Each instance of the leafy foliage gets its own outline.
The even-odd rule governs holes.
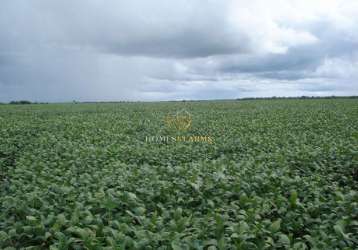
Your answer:
[[[158,103],[80,104],[55,104],[28,106],[0,106],[0,249],[236,249],[358,249],[358,219],[358,104],[357,100],[326,100],[276,100]],[[144,136],[167,135],[174,132],[167,130],[163,118],[168,114],[184,108],[192,115],[192,130],[179,133],[213,136],[215,143],[147,143]]]

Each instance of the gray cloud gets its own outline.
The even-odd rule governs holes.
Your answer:
[[[323,1],[269,0],[236,1],[226,0],[179,0],[171,1],[157,0],[146,2],[136,0],[130,1],[98,0],[58,1],[36,0],[32,1],[14,0],[5,0],[0,4],[0,102],[16,99],[28,99],[42,101],[99,100],[149,100],[233,98],[249,96],[286,95],[358,94],[358,36],[355,30],[358,24],[358,4],[341,0]]]
[[[136,0],[129,2],[119,1],[80,0],[75,2],[65,1],[52,1],[36,0],[30,3],[18,0],[6,3],[3,9],[2,32],[5,38],[1,47],[7,46],[11,49],[33,48],[40,49],[44,47],[61,48],[91,48],[102,52],[123,55],[158,57],[200,57],[218,54],[227,54],[250,51],[250,44],[245,33],[232,26],[226,16],[227,5],[220,1],[196,0],[192,1],[183,0],[173,3],[162,0],[147,2]]]

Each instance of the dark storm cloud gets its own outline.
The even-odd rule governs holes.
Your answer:
[[[289,51],[285,54],[272,54],[244,56],[239,56],[231,60],[225,60],[225,58],[223,62],[219,67],[219,69],[224,72],[249,72],[251,73],[258,72],[287,71],[302,70],[307,68],[312,67],[318,66],[322,58],[317,51],[309,47],[310,48],[299,48],[293,49]]]
[[[124,55],[135,55],[157,57],[172,57],[179,58],[202,57],[219,54],[228,54],[248,51],[249,49],[246,44],[242,45],[230,39],[228,35],[219,32],[217,33],[206,34],[199,30],[186,30],[181,33],[162,38],[158,38],[148,41],[139,41],[129,42],[126,44],[118,44],[111,46],[104,51],[111,53],[116,53]]]
[[[36,0],[27,3],[23,1],[13,0],[12,4],[8,2],[3,10],[2,34],[7,38],[1,46],[15,49],[32,46],[38,49],[42,46],[63,47],[89,47],[103,52],[124,55],[159,57],[201,57],[219,54],[227,54],[250,51],[250,44],[246,35],[233,27],[225,16],[227,11],[226,6],[219,1],[196,0],[192,1],[186,0],[178,1],[174,4],[169,1],[159,0],[147,2],[136,0],[130,2],[124,1],[101,1],[97,0],[55,1]],[[3,29],[8,29],[5,33]]]
[[[151,1],[79,0],[75,1],[45,0],[3,0],[0,7],[0,102],[16,99],[28,99],[42,101],[100,100],[138,100],[235,98],[242,96],[324,94],[358,94],[358,36],[355,30],[358,23],[358,4],[341,0],[317,1],[243,0],[179,0],[171,1],[157,0]]]
[[[314,72],[323,62],[327,58],[344,57],[348,59],[349,56],[358,51],[358,39],[354,38],[342,31],[337,29],[327,22],[321,21],[309,29],[317,37],[318,42],[314,44],[290,48],[285,54],[272,54],[272,53],[260,55],[237,56],[233,58],[228,58],[223,60],[218,67],[221,72],[226,72],[257,73],[257,76],[266,78],[294,80],[307,77],[310,72]]]
[[[304,79],[308,77],[317,77],[314,73],[324,62],[328,58],[343,58],[349,62],[357,60],[353,55],[357,53],[358,49],[358,40],[351,37],[332,27],[327,22],[321,22],[315,26],[312,30],[319,41],[314,44],[290,48],[285,54],[276,54],[272,53],[255,55],[256,54],[244,55],[234,55],[221,57],[217,60],[215,69],[223,74],[228,73],[250,73],[255,75],[260,78],[265,78],[281,80],[295,80]]]

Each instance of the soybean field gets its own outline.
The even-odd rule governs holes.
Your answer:
[[[358,250],[358,101],[353,99],[297,99],[281,100],[270,100],[100,103],[77,103],[22,105],[0,105],[0,249],[50,249],[54,250],[77,249],[184,249],[297,249],[337,249]],[[183,119],[174,116],[183,111],[187,117]],[[165,122],[168,115],[174,117],[169,125]]]

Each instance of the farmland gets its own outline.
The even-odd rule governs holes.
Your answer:
[[[214,101],[190,102],[63,104],[31,105],[0,105],[0,249],[9,249],[217,249],[358,249],[358,101],[346,99],[293,100]],[[191,116],[191,127],[184,131],[177,131],[167,127],[163,117],[179,110],[186,110]],[[193,135],[213,138],[213,144],[206,141],[146,141],[146,137],[174,137],[179,135],[189,137]]]

